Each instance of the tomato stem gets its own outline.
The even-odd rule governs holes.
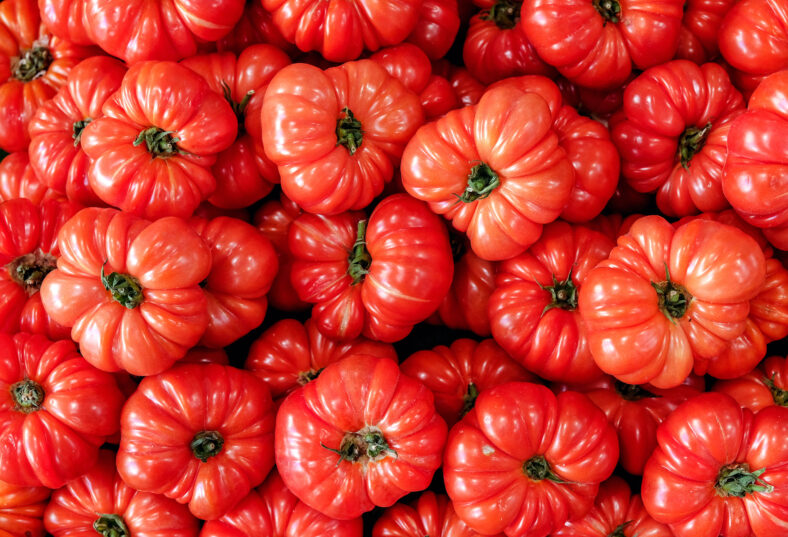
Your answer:
[[[702,149],[711,130],[712,125],[709,121],[703,128],[693,127],[688,127],[680,137],[678,147],[678,155],[684,169],[689,169],[690,162],[696,153]]]
[[[764,378],[763,381],[766,386],[770,389],[775,404],[784,407],[788,406],[788,391],[782,389],[776,386],[774,382],[774,377],[770,378]]]
[[[138,136],[133,143],[135,147],[145,143],[148,151],[155,157],[165,158],[178,154],[187,154],[181,151],[177,144],[181,139],[171,136],[175,131],[165,131],[157,127],[150,127],[140,132]]]
[[[461,412],[461,417],[463,417],[474,408],[476,400],[479,394],[479,391],[475,384],[471,382],[468,385],[466,393],[463,398],[463,406]]]
[[[332,448],[327,446],[321,442],[320,446],[340,456],[336,464],[338,467],[342,461],[355,462],[377,461],[389,456],[396,458],[398,453],[390,447],[383,434],[377,427],[368,426],[358,431],[346,433],[341,442],[339,449]]]
[[[749,465],[745,463],[726,465],[720,471],[715,486],[716,491],[718,495],[724,497],[732,496],[743,498],[748,494],[756,492],[769,493],[773,492],[774,487],[762,481],[759,477],[765,472],[765,468],[752,472],[749,471]]]
[[[221,452],[224,442],[222,435],[216,431],[203,431],[196,434],[190,443],[190,447],[194,456],[198,459],[205,463],[209,458],[217,455]]]
[[[349,264],[347,273],[352,279],[352,285],[358,284],[364,280],[369,271],[371,265],[372,259],[366,248],[365,237],[367,222],[366,220],[360,220],[357,225],[357,237],[354,243],[348,259]]]
[[[607,537],[626,537],[625,533],[625,529],[628,525],[632,524],[632,521],[627,521],[617,526]]]
[[[619,2],[615,0],[593,0],[593,6],[605,20],[603,25],[606,25],[608,21],[615,23],[621,22],[619,17],[621,9]]]
[[[11,385],[10,392],[15,405],[15,410],[27,414],[34,412],[40,409],[45,397],[44,391],[40,384],[30,379],[25,379]]]
[[[577,289],[572,280],[572,269],[571,268],[566,279],[560,282],[556,278],[555,274],[552,275],[553,286],[543,286],[538,282],[536,282],[541,289],[547,291],[551,294],[551,301],[543,310],[541,314],[542,316],[551,309],[557,307],[569,311],[574,311],[577,307]]]
[[[616,392],[624,399],[628,401],[635,401],[647,398],[653,398],[657,397],[656,395],[643,388],[642,386],[624,383],[618,380],[615,380],[614,385]]]
[[[92,118],[86,118],[79,121],[74,122],[72,126],[72,137],[74,141],[74,146],[78,147],[81,141],[81,135],[83,130],[92,120]]]
[[[324,368],[320,368],[319,370],[310,369],[299,373],[297,379],[299,385],[303,386],[316,379],[320,374]]]
[[[101,272],[101,281],[105,289],[111,293],[112,298],[128,309],[133,309],[142,303],[144,299],[141,285],[133,276],[116,272],[112,272],[107,276],[104,272],[104,265],[102,265]]]
[[[480,17],[482,20],[493,21],[499,29],[505,30],[509,30],[514,28],[519,20],[522,2],[518,2],[510,0],[499,0],[487,11],[483,11]]]
[[[10,262],[6,267],[12,280],[16,282],[25,289],[28,296],[31,296],[38,292],[43,281],[47,274],[56,268],[56,258],[50,254],[42,252],[39,248],[36,251],[19,257]]]
[[[553,473],[545,457],[541,455],[535,455],[526,461],[523,465],[523,472],[531,479],[535,481],[541,481],[545,479],[558,483],[567,483]]]
[[[500,184],[500,180],[498,174],[494,171],[485,163],[481,162],[471,168],[468,178],[467,186],[462,195],[454,194],[458,199],[464,203],[470,203],[488,197]]]
[[[255,90],[249,90],[244,96],[240,102],[236,103],[232,98],[232,92],[226,81],[222,81],[221,85],[225,99],[227,100],[236,116],[238,125],[238,131],[239,135],[244,132],[245,124],[245,111],[251,98],[255,95]]]
[[[337,145],[343,145],[349,152],[351,156],[356,152],[361,145],[363,140],[363,132],[361,122],[355,118],[352,112],[348,107],[344,107],[342,111],[343,115],[338,118],[336,127]]]
[[[650,282],[658,294],[659,304],[659,308],[667,318],[673,322],[685,314],[692,297],[688,291],[683,286],[671,281],[668,267],[666,262],[665,266],[666,274],[666,280],[662,282]]]
[[[11,66],[13,77],[22,82],[29,82],[44,75],[46,71],[53,61],[53,58],[49,50],[46,46],[34,46],[33,48],[22,51],[20,56],[12,59]]]
[[[100,514],[98,519],[94,521],[93,526],[94,530],[99,534],[105,537],[129,537],[131,534],[125,522],[121,516],[116,514]]]

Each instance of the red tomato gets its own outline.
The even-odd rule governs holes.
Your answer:
[[[690,60],[699,65],[715,59],[719,55],[718,36],[723,19],[736,0],[687,0],[684,9],[684,14],[679,36],[679,44],[676,54],[676,58]]]
[[[125,370],[134,375],[151,375],[166,370],[200,340],[208,323],[205,295],[199,285],[211,272],[211,250],[184,220],[173,217],[162,218],[152,223],[113,209],[88,208],[81,211],[63,226],[58,237],[61,253],[57,269],[50,273],[42,285],[41,297],[47,312],[53,320],[71,328],[71,338],[78,342],[83,355],[91,364],[105,371]]]
[[[188,351],[186,355],[178,362],[183,363],[201,363],[205,364],[210,363],[214,363],[222,365],[229,365],[229,358],[223,349],[212,349],[204,347],[194,347]]]
[[[276,253],[269,239],[251,224],[230,217],[218,217],[211,220],[196,218],[190,220],[191,228],[199,234],[211,250],[212,258],[211,272],[201,285],[206,295],[209,320],[207,329],[200,341],[200,345],[215,348],[227,346],[260,325],[264,319],[267,307],[267,293],[279,268]]]
[[[367,339],[362,337],[345,342],[341,342],[325,337],[318,329],[316,323],[309,319],[304,325],[293,319],[282,319],[266,330],[251,346],[244,367],[265,382],[275,400],[282,399],[293,391],[318,377],[325,367],[349,355],[360,354],[392,359],[397,362],[397,355],[392,345]]]
[[[767,407],[777,405],[784,407],[788,406],[788,367],[784,358],[772,356],[762,362],[759,368],[751,371],[737,378],[728,380],[719,380],[714,387],[714,391],[724,393],[732,397],[743,407],[755,412]]]
[[[305,213],[294,221],[289,230],[289,246],[294,258],[291,274],[292,283],[302,300],[315,304],[312,315],[320,330],[329,337],[346,340],[362,335],[379,341],[392,342],[405,338],[415,324],[424,320],[437,309],[450,287],[453,274],[453,261],[445,227],[426,205],[405,194],[394,194],[379,203],[368,220],[360,213],[345,213],[333,216],[324,216]]]
[[[763,409],[755,416],[748,410],[742,408],[729,396],[719,393],[705,393],[687,401],[671,414],[658,430],[658,446],[646,465],[641,490],[643,501],[648,512],[655,520],[669,525],[675,537],[771,537],[788,533],[788,475],[785,470],[788,459],[788,446],[784,441],[788,432],[788,409],[774,406]]]
[[[80,357],[71,341],[64,340],[53,342],[40,335],[19,333],[14,336],[0,333],[0,392],[5,394],[0,403],[0,472],[6,482],[28,486],[43,486],[57,488],[91,468],[105,439],[117,431],[120,413],[124,399],[112,375],[97,370]]]
[[[462,67],[452,67],[449,74],[446,76],[455,92],[459,100],[462,105],[468,105],[477,104],[486,89],[485,85],[473,77],[469,71]]]
[[[439,59],[446,55],[454,42],[460,26],[460,19],[457,0],[423,0],[419,9],[419,15],[415,26],[405,41],[407,41],[416,45],[432,59]]]
[[[316,380],[291,393],[280,406],[276,421],[276,466],[285,484],[300,500],[329,517],[344,520],[355,518],[377,506],[388,507],[409,492],[426,489],[440,464],[447,433],[446,424],[435,411],[432,393],[421,382],[401,374],[395,360],[354,354],[327,366]]]
[[[431,350],[418,351],[405,360],[400,366],[402,373],[417,379],[433,392],[437,411],[450,427],[458,421],[473,408],[480,392],[510,381],[537,381],[536,377],[519,365],[491,338],[478,342],[468,339],[458,339],[452,343],[450,347],[440,345]]]
[[[170,62],[143,62],[132,67],[124,77],[120,89],[105,102],[102,108],[103,116],[91,122],[82,132],[82,147],[91,161],[88,177],[90,186],[102,201],[128,212],[148,218],[167,216],[187,217],[216,189],[216,181],[209,167],[216,161],[216,155],[231,145],[237,134],[237,120],[231,107],[223,97],[210,90],[208,83],[200,76],[183,66]]]
[[[278,473],[274,470],[262,485],[253,491],[232,510],[218,520],[208,521],[203,527],[200,537],[351,537],[362,537],[362,522],[360,518],[345,520],[332,519],[313,509],[301,501],[287,489]]]
[[[615,243],[602,234],[582,226],[573,226],[563,221],[546,225],[540,239],[523,254],[501,263],[496,271],[495,289],[490,297],[489,314],[493,338],[513,357],[529,370],[548,380],[580,383],[592,381],[603,374],[594,362],[588,342],[587,330],[578,311],[578,292],[584,285],[589,272],[601,261],[606,260]]]
[[[725,60],[735,68],[751,74],[766,75],[788,68],[788,12],[781,3],[770,0],[742,0],[733,5],[723,21],[718,34],[719,48]]]
[[[582,86],[599,89],[613,89],[625,82],[633,67],[643,70],[670,60],[677,50],[685,0],[663,0],[659,2],[648,0],[612,0],[604,2],[584,0],[524,0],[521,23],[525,34],[543,60],[556,68],[566,78]]]
[[[402,160],[402,183],[410,195],[429,202],[433,211],[451,219],[455,228],[467,234],[474,252],[485,260],[508,259],[521,253],[537,240],[545,224],[557,219],[569,199],[575,179],[572,165],[552,125],[561,105],[560,91],[552,82],[542,77],[528,77],[532,84],[526,89],[526,83],[507,83],[488,90],[478,104],[449,112],[446,116],[419,129],[406,147]]]
[[[0,523],[7,536],[14,537],[44,537],[44,531],[43,516],[51,491],[44,487],[25,487],[14,485],[0,481]]]
[[[333,214],[364,208],[382,192],[384,183],[392,179],[394,165],[398,164],[404,146],[424,120],[419,98],[372,60],[360,60],[322,71],[308,64],[295,64],[282,69],[273,79],[266,93],[262,109],[263,145],[267,155],[279,168],[283,190],[286,195],[306,211],[324,214]]]
[[[80,45],[92,45],[93,41],[89,34],[90,26],[86,24],[85,17],[86,2],[82,0],[38,0],[38,5],[42,21],[53,35]]]
[[[451,429],[445,452],[443,472],[447,491],[457,513],[471,528],[483,534],[505,533],[510,537],[544,537],[562,527],[567,520],[581,517],[591,509],[599,484],[611,475],[619,455],[615,431],[607,422],[603,413],[584,395],[567,391],[556,396],[544,386],[528,383],[510,382],[482,392],[477,399],[474,409]]]
[[[270,394],[264,383],[249,373],[232,367],[215,364],[184,364],[153,377],[143,379],[138,389],[127,401],[121,417],[121,441],[117,459],[118,472],[125,482],[137,490],[162,494],[183,504],[188,503],[189,509],[195,516],[207,520],[219,518],[228,512],[262,482],[273,466],[273,439],[275,415]]]
[[[582,115],[596,120],[606,124],[609,117],[623,106],[623,93],[627,83],[635,77],[632,74],[624,85],[612,91],[590,89],[577,85],[562,77],[557,77],[555,81],[562,93],[564,103],[573,107]]]
[[[276,165],[266,157],[262,144],[261,109],[267,86],[276,73],[291,62],[286,54],[274,46],[259,44],[245,49],[237,58],[228,52],[189,57],[181,63],[203,77],[214,92],[224,96],[234,111],[238,121],[238,136],[231,146],[218,154],[212,172],[216,179],[216,189],[208,201],[219,208],[242,208],[251,205],[269,193],[279,178]]]
[[[601,263],[589,273],[579,293],[579,312],[586,325],[590,349],[596,363],[604,371],[629,384],[650,383],[659,388],[669,388],[681,384],[693,368],[694,359],[716,357],[745,329],[750,300],[763,288],[765,276],[765,258],[756,241],[739,229],[713,221],[698,219],[676,228],[659,216],[646,216],[633,223],[628,233],[618,238],[618,246],[612,250],[609,259]]]
[[[219,51],[230,51],[239,56],[247,48],[255,44],[266,43],[270,44],[289,54],[297,53],[297,49],[294,45],[285,39],[274,23],[272,15],[263,6],[260,0],[246,0],[244,11],[236,26],[225,36],[219,40],[216,44]]]
[[[399,503],[385,510],[375,523],[371,537],[481,537],[481,535],[470,528],[457,516],[451,503],[445,495],[437,495],[430,491],[423,493],[409,505]],[[494,537],[503,537],[502,533]]]
[[[229,32],[235,26],[244,11],[244,0],[176,0],[152,3],[147,0],[86,0],[84,23],[92,39],[111,55],[121,58],[130,65],[147,60],[176,60],[195,55],[200,41],[215,41]],[[185,100],[179,100],[178,104],[184,105]]]
[[[44,103],[30,121],[29,129],[31,140],[29,150],[32,167],[37,175],[52,189],[73,201],[85,205],[103,205],[88,183],[88,170],[90,162],[81,145],[81,136],[85,126],[102,115],[102,105],[120,86],[127,69],[122,63],[112,58],[102,56],[90,58],[79,63],[70,73],[66,83],[51,100]]]
[[[5,156],[0,163],[0,201],[6,201],[18,198],[25,198],[37,205],[44,199],[60,197],[42,182],[31,167],[27,151],[18,151]]]
[[[198,520],[191,515],[186,507],[162,495],[135,491],[120,478],[115,467],[115,453],[102,449],[97,463],[91,470],[53,493],[52,499],[45,511],[45,523],[47,531],[55,537],[69,537],[98,534],[108,536],[158,537],[165,534],[169,537],[196,537],[199,531]]]

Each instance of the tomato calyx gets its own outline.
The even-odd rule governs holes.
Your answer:
[[[616,393],[624,399],[628,401],[637,401],[646,398],[655,398],[658,396],[638,385],[628,384],[615,379],[614,384]]]
[[[43,281],[47,274],[56,268],[56,258],[50,254],[38,249],[34,252],[26,254],[15,259],[6,265],[6,267],[12,279],[25,289],[28,296],[31,296],[38,292]]]
[[[763,378],[763,382],[770,390],[775,404],[784,407],[788,407],[788,390],[784,390],[776,386],[774,382],[774,377],[770,378]]]
[[[460,417],[463,417],[474,408],[476,400],[479,394],[479,390],[472,382],[468,384],[467,390],[463,398],[463,405]]]
[[[44,391],[40,384],[30,379],[26,378],[11,385],[10,392],[15,405],[14,410],[27,414],[34,412],[40,409],[45,397]]]
[[[11,66],[12,76],[16,79],[22,82],[29,82],[44,75],[51,64],[54,60],[48,48],[45,43],[34,43],[33,47],[29,49],[21,51],[20,56],[12,59]]]
[[[365,236],[367,223],[367,220],[360,220],[357,226],[357,237],[348,258],[349,265],[347,273],[352,279],[352,285],[355,285],[363,281],[368,273],[371,265],[372,259],[366,248]]]
[[[468,176],[468,181],[467,186],[462,195],[452,194],[464,203],[470,203],[480,199],[486,198],[501,184],[498,174],[489,167],[486,163],[481,162],[473,166]]]
[[[219,454],[223,448],[224,440],[221,434],[216,431],[203,431],[196,434],[191,441],[190,445],[193,455],[204,463],[210,458]]]
[[[398,454],[388,444],[382,432],[377,427],[371,426],[367,426],[356,432],[347,432],[341,441],[339,449],[332,448],[327,446],[321,442],[320,446],[338,455],[337,467],[343,461],[364,463],[369,462],[375,462],[389,456],[397,458]]]
[[[94,521],[93,526],[94,530],[99,534],[105,537],[129,537],[131,534],[125,522],[121,516],[116,514],[99,514],[99,517]]]
[[[224,97],[227,100],[237,119],[238,127],[238,135],[240,136],[245,130],[245,111],[251,98],[255,95],[255,90],[249,90],[244,96],[241,101],[236,103],[232,98],[232,92],[227,82],[223,81],[221,82]]]
[[[101,282],[105,289],[111,293],[112,298],[128,309],[133,309],[140,305],[143,301],[144,297],[141,286],[137,279],[130,275],[113,272],[106,276],[104,270],[106,263],[101,267]]]
[[[551,294],[551,301],[543,310],[541,314],[542,316],[548,311],[553,308],[558,308],[569,311],[573,311],[577,309],[577,289],[572,280],[572,270],[570,269],[566,279],[559,282],[554,273],[552,276],[553,286],[544,286],[537,282],[536,283],[542,290],[547,291]]]
[[[711,130],[712,125],[710,121],[703,128],[694,127],[690,127],[685,130],[679,138],[678,149],[678,156],[684,169],[689,169],[690,162],[696,153],[702,149]]]
[[[499,0],[487,11],[482,13],[480,19],[488,21],[493,21],[499,29],[505,30],[509,30],[514,28],[519,20],[522,3],[510,0]]]
[[[625,537],[625,535],[624,531],[626,527],[632,523],[632,521],[628,521],[621,524],[614,529],[607,537]]]
[[[297,381],[299,385],[303,386],[316,379],[325,368],[321,368],[317,370],[311,369],[303,371],[298,374]]]
[[[750,472],[748,463],[740,463],[738,464],[731,464],[721,468],[715,484],[715,488],[718,496],[726,497],[733,496],[743,498],[748,494],[751,494],[756,492],[769,493],[773,492],[774,487],[762,481],[759,477],[765,472],[765,468]]]
[[[621,21],[619,17],[621,9],[619,2],[615,0],[593,0],[593,5],[597,12],[603,17],[604,21],[603,26],[608,22],[617,23]]]
[[[336,127],[337,145],[341,145],[345,147],[352,156],[361,145],[363,141],[363,134],[362,125],[360,121],[356,119],[352,112],[347,106],[342,109],[342,115],[338,118]]]
[[[72,137],[74,141],[74,146],[78,147],[81,141],[81,137],[83,129],[90,123],[92,122],[92,118],[86,118],[79,121],[74,122],[72,126]]]
[[[683,317],[692,299],[691,294],[682,286],[675,282],[671,281],[668,267],[666,263],[665,267],[666,273],[666,280],[661,282],[650,282],[658,294],[659,304],[659,308],[662,312],[670,321],[675,323],[675,319]]]
[[[175,131],[165,131],[157,127],[150,127],[140,132],[138,136],[133,142],[133,146],[139,146],[144,142],[149,153],[155,158],[157,157],[164,158],[173,156],[177,154],[188,154],[180,149],[177,144],[181,139],[171,136]]]
[[[567,483],[554,474],[552,471],[549,464],[543,455],[535,455],[523,463],[523,471],[531,480],[540,481],[547,479],[556,483]]]

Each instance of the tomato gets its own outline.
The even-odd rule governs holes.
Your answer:
[[[658,521],[669,525],[675,537],[732,537],[744,536],[763,537],[787,534],[788,528],[788,476],[784,470],[788,459],[788,447],[784,441],[788,430],[788,409],[774,406],[763,409],[756,415],[741,407],[729,396],[719,393],[705,393],[687,401],[672,413],[660,427],[657,434],[658,445],[645,468],[641,491],[644,504],[650,515]]]
[[[267,537],[362,537],[362,522],[360,518],[345,520],[332,519],[313,509],[301,501],[287,489],[278,473],[274,470],[260,487],[253,491],[231,511],[219,519],[206,522],[199,537],[255,537],[263,535]]]
[[[347,356],[358,354],[387,358],[397,361],[397,355],[392,345],[360,337],[351,341],[341,342],[328,338],[319,331],[315,322],[309,320],[302,324],[292,319],[282,319],[269,328],[257,339],[252,343],[244,367],[265,382],[275,400],[281,400],[293,391],[318,377],[325,367]]]
[[[465,68],[450,64],[447,60],[443,59],[433,62],[433,73],[441,76],[447,79],[452,87],[460,104],[465,106],[477,104],[486,89],[486,86],[473,77]]]
[[[494,291],[490,297],[489,314],[493,337],[509,354],[529,370],[548,380],[582,383],[593,380],[602,374],[594,362],[588,342],[587,330],[578,311],[578,294],[590,272],[599,262],[606,259],[615,243],[600,233],[581,226],[574,226],[562,221],[546,225],[540,239],[523,254],[501,263],[496,271]]]
[[[552,537],[673,537],[673,535],[668,527],[655,521],[646,511],[639,495],[632,495],[628,485],[623,479],[614,476],[600,485],[599,492],[592,509],[582,518],[568,522],[564,527],[553,533]]]
[[[406,143],[423,121],[423,113],[418,97],[373,61],[361,60],[322,71],[316,67],[305,64],[294,64],[283,69],[274,77],[266,93],[262,109],[263,145],[267,155],[278,166],[284,193],[306,211],[324,214],[333,214],[365,208],[383,189],[384,183],[390,180]]]
[[[199,531],[198,522],[189,512],[186,507],[161,495],[136,491],[122,481],[116,470],[114,453],[103,449],[95,466],[82,476],[69,482],[66,486],[55,491],[45,513],[46,530],[55,537],[98,534],[108,536],[156,537],[163,534],[173,537],[196,537]]]
[[[525,90],[526,83],[508,83],[486,91],[479,104],[450,112],[445,116],[420,128],[408,144],[403,155],[401,172],[403,185],[412,196],[429,202],[433,210],[451,220],[455,228],[467,234],[474,252],[484,260],[508,259],[524,251],[540,237],[542,225],[557,219],[569,199],[575,179],[572,165],[552,124],[561,104],[559,89],[545,77],[530,77],[531,87]]]
[[[162,494],[184,504],[188,503],[191,514],[206,520],[219,518],[228,512],[262,482],[273,466],[273,439],[275,415],[270,394],[265,384],[250,373],[228,366],[213,364],[184,364],[171,369],[159,375],[143,379],[138,389],[127,401],[121,417],[121,441],[117,459],[118,472],[126,483],[137,490]]]
[[[619,455],[615,431],[607,422],[603,413],[584,395],[566,391],[557,396],[545,387],[530,383],[510,382],[482,392],[477,399],[475,407],[450,432],[445,452],[443,472],[447,491],[457,513],[471,528],[483,534],[505,533],[509,537],[544,537],[562,527],[567,520],[582,516],[591,509],[599,484],[611,475]]]
[[[718,381],[714,386],[714,391],[724,393],[732,397],[743,407],[755,412],[767,407],[777,405],[784,407],[788,405],[788,370],[785,359],[777,356],[771,356],[763,361],[759,367],[737,378]]]
[[[80,45],[92,45],[93,41],[89,34],[90,27],[86,24],[85,17],[86,2],[79,0],[38,0],[38,6],[42,21],[53,35]]]
[[[446,55],[454,42],[460,26],[460,18],[458,10],[458,4],[456,0],[423,0],[420,5],[418,18],[415,26],[405,40],[416,45],[428,55],[430,59],[439,59]]]
[[[41,298],[47,312],[53,320],[71,328],[72,339],[80,344],[81,353],[91,364],[105,371],[125,370],[134,375],[151,375],[166,370],[200,340],[208,323],[206,297],[199,285],[211,272],[211,250],[183,219],[168,217],[151,222],[111,209],[88,208],[79,212],[61,228],[58,239],[61,252],[57,269],[48,274],[41,289]]]
[[[659,388],[669,388],[681,384],[693,368],[694,360],[717,356],[745,329],[750,300],[764,287],[765,261],[763,253],[755,240],[737,228],[709,220],[697,219],[676,228],[659,216],[646,216],[633,223],[628,233],[620,237],[608,260],[602,262],[588,274],[579,292],[579,312],[586,325],[590,350],[598,366],[604,371],[629,384],[650,383]]]
[[[286,486],[304,503],[329,517],[343,520],[355,518],[377,506],[388,507],[409,492],[426,489],[440,464],[447,433],[446,424],[435,411],[432,393],[420,382],[402,374],[394,360],[363,355],[352,355],[327,366],[316,380],[291,393],[280,406],[276,421],[276,466]]]
[[[0,163],[0,201],[6,201],[18,198],[25,198],[37,205],[44,199],[60,197],[56,193],[48,188],[39,178],[31,166],[27,151],[18,151],[4,157]]]
[[[725,60],[735,68],[751,74],[766,75],[788,68],[788,13],[780,3],[769,0],[743,0],[734,4],[723,20],[718,34],[719,48]]]
[[[112,58],[102,56],[90,58],[79,63],[70,73],[65,84],[52,99],[40,106],[30,122],[29,129],[31,140],[29,150],[31,166],[35,172],[50,188],[76,202],[85,205],[103,205],[88,183],[88,170],[90,162],[81,145],[81,136],[85,126],[102,115],[102,105],[120,86],[127,69],[122,63]]]
[[[728,138],[728,152],[722,179],[723,192],[735,210],[750,224],[762,228],[772,244],[781,249],[788,249],[788,202],[783,195],[788,181],[788,89],[788,69],[767,77],[754,92],[750,99],[747,112],[739,117],[732,125]]]
[[[44,537],[43,516],[51,491],[44,487],[26,487],[14,485],[0,481],[0,525],[9,537]]]
[[[203,78],[186,67],[170,62],[145,62],[134,65],[124,76],[120,89],[105,102],[102,108],[103,116],[91,122],[82,132],[82,147],[91,161],[88,177],[90,186],[102,201],[128,212],[148,218],[167,216],[187,217],[216,189],[216,181],[210,168],[216,160],[216,155],[231,145],[237,134],[237,120],[230,106],[222,96],[210,90],[208,83]]]
[[[648,385],[636,385],[626,384],[611,377],[605,376],[586,384],[560,384],[553,387],[557,391],[573,390],[585,394],[598,407],[604,412],[608,420],[615,429],[619,440],[620,452],[619,464],[628,472],[635,475],[642,475],[645,464],[656,446],[656,429],[674,409],[686,400],[704,391],[705,385],[703,377],[691,375],[681,385],[667,389],[661,389]]]
[[[259,0],[246,0],[243,14],[234,28],[216,43],[219,52],[228,51],[239,55],[247,48],[255,44],[266,43],[270,44],[289,54],[294,54],[298,50],[294,45],[285,39],[274,23],[272,16],[263,6]]]
[[[684,14],[679,36],[679,44],[676,54],[676,58],[690,60],[699,65],[715,59],[719,55],[718,37],[722,21],[736,0],[687,0],[684,9]]]
[[[304,213],[292,223],[289,233],[289,246],[294,260],[290,278],[301,299],[314,304],[312,316],[322,333],[336,339],[354,339],[360,335],[380,341],[393,342],[404,338],[415,324],[424,320],[437,309],[450,287],[453,274],[453,261],[445,227],[426,205],[405,194],[394,194],[379,203],[368,219],[361,213],[344,213],[333,217]]]
[[[251,224],[230,217],[218,217],[213,219],[192,218],[190,222],[192,229],[197,232],[211,249],[212,259],[211,271],[206,280],[201,284],[206,295],[209,320],[207,329],[200,341],[201,345],[214,348],[227,346],[260,325],[264,319],[267,307],[266,294],[270,288],[278,269],[276,253],[269,239]]]
[[[674,57],[678,44],[685,0],[663,0],[655,3],[650,0],[612,0],[605,2],[582,0],[524,0],[521,22],[524,33],[542,59],[549,64],[555,66],[561,74],[571,81],[585,87],[599,89],[613,89],[625,82],[633,67],[641,70],[664,63]]]
[[[463,338],[454,341],[449,347],[440,345],[431,350],[418,351],[406,359],[400,366],[402,373],[417,379],[433,392],[437,411],[450,427],[459,420],[472,409],[479,394],[485,390],[510,381],[536,381],[536,377],[519,365],[496,343],[491,339],[486,339],[479,342]]]
[[[478,533],[471,529],[457,516],[451,503],[445,495],[437,495],[430,491],[423,493],[409,505],[399,503],[385,510],[375,523],[372,532],[372,537],[482,537]],[[494,537],[503,537],[502,533]]]
[[[13,336],[0,333],[0,355],[2,359],[0,370],[0,390],[5,394],[0,404],[0,472],[4,480],[15,485],[59,487],[88,470],[95,463],[99,448],[106,438],[117,431],[120,412],[124,399],[113,377],[96,369],[81,358],[72,342],[65,340],[53,342],[40,335],[19,333]]]
[[[606,124],[611,115],[623,106],[623,95],[626,85],[635,77],[631,74],[623,86],[613,90],[594,90],[577,85],[562,77],[558,77],[554,80],[560,89],[564,99],[564,103],[572,106],[582,115],[596,120]]]

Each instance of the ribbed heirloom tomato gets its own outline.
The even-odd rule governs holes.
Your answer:
[[[746,73],[756,75],[767,75],[788,68],[788,13],[780,2],[772,0],[744,0],[734,4],[722,22],[718,36],[720,52],[726,61],[735,68]]]
[[[44,487],[28,487],[13,485],[0,481],[0,536],[5,537],[44,537],[43,514],[48,502],[51,490]]]
[[[0,152],[0,189],[0,201],[7,201],[18,198],[25,198],[37,205],[44,199],[61,197],[57,193],[48,188],[40,179],[31,166],[27,151],[18,151],[5,156]]]
[[[456,38],[460,25],[460,18],[456,0],[422,0],[418,18],[415,26],[406,40],[416,45],[427,54],[430,59],[438,59],[446,55]]]
[[[715,59],[719,55],[718,38],[721,24],[724,18],[736,0],[686,0],[679,38],[679,44],[676,54],[676,58],[685,59],[695,62],[699,65]]]
[[[763,361],[759,367],[735,379],[723,380],[717,382],[714,387],[714,391],[724,393],[732,397],[743,407],[755,412],[767,407],[776,405],[788,407],[788,368],[786,358],[771,356]]]

